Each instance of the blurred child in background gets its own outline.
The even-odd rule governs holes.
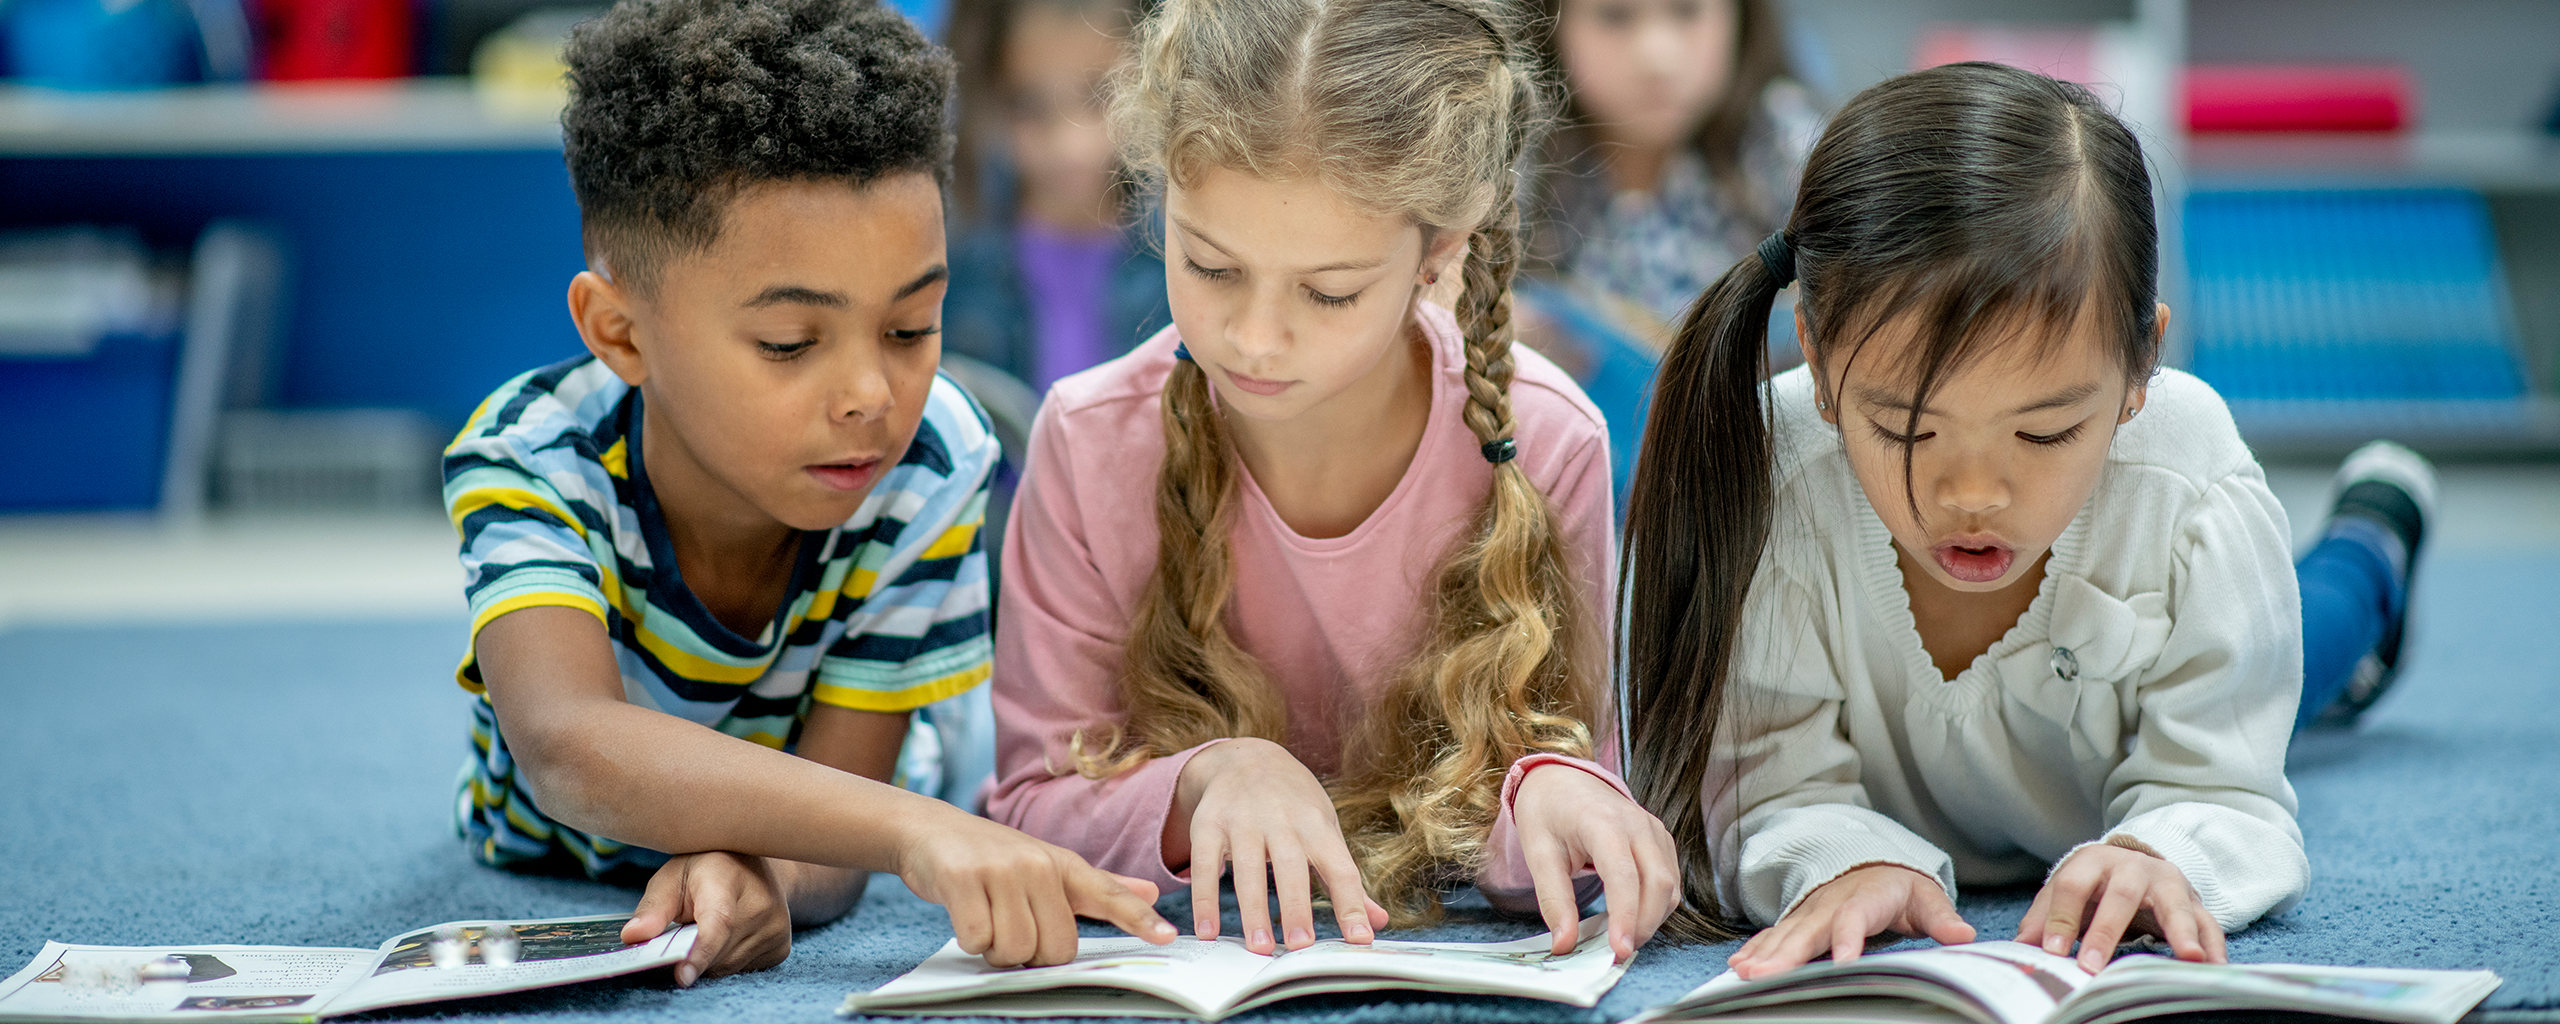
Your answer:
[[[1567,88],[1560,123],[1541,152],[1527,204],[1530,224],[1522,283],[1520,337],[1570,371],[1608,418],[1615,493],[1624,504],[1657,362],[1683,310],[1717,272],[1785,220],[1803,158],[1820,126],[1815,103],[1789,70],[1783,17],[1769,0],[1538,0],[1539,45],[1551,74]],[[1773,352],[1778,366],[1792,365],[1793,354]]]
[[[1102,90],[1107,74],[1123,54],[1138,11],[1138,0],[961,0],[954,6],[951,39],[960,65],[961,125],[955,172],[961,230],[951,248],[952,280],[946,311],[946,350],[987,362],[1043,392],[1058,378],[1122,354],[1167,323],[1163,262],[1147,239],[1106,127]]]
[[[1783,42],[1784,22],[1770,0],[1540,0],[1543,52],[1568,90],[1562,125],[1549,141],[1534,190],[1531,269],[1558,282],[1658,351],[1688,303],[1723,269],[1785,220],[1804,156],[1820,124],[1811,96],[1791,78]]]

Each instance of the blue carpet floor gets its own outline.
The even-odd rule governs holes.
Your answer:
[[[459,622],[34,630],[0,634],[0,975],[29,960],[45,939],[134,945],[191,942],[371,946],[400,929],[451,919],[627,911],[636,894],[596,883],[511,876],[469,863],[446,827],[452,780],[464,744],[465,698],[451,683]],[[2307,736],[2291,759],[2316,879],[2302,905],[2231,940],[2234,959],[2498,970],[2507,983],[2483,1005],[2503,1020],[2560,1017],[2560,555],[2443,556],[2421,575],[2411,659],[2399,688],[2353,732]],[[882,877],[855,916],[799,935],[793,957],[778,969],[674,991],[662,975],[382,1014],[540,1020],[681,1019],[826,1022],[846,991],[878,985],[909,968],[948,936],[941,912]],[[1731,946],[1649,949],[1597,1012],[1525,1001],[1412,996],[1320,997],[1251,1015],[1268,1022],[1615,1020],[1694,986],[1719,969]],[[1962,909],[1987,937],[2009,935],[2031,892],[1966,892]],[[1536,930],[1463,909],[1437,937],[1503,939]]]

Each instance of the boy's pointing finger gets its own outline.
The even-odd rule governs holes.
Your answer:
[[[1148,897],[1154,894],[1155,886],[1142,880],[1129,879],[1082,864],[1076,864],[1067,872],[1065,880],[1070,906],[1075,914],[1107,922],[1134,936],[1157,945],[1169,943],[1178,935],[1177,929],[1157,913]]]

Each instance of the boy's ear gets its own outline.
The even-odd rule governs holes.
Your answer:
[[[575,275],[566,296],[572,317],[586,348],[627,384],[638,387],[648,375],[645,362],[635,340],[636,313],[631,295],[621,285],[592,269]]]

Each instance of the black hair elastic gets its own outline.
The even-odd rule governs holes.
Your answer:
[[[1191,362],[1195,361],[1189,352],[1186,345],[1181,343],[1177,343],[1177,348],[1174,356],[1180,361]]]
[[[1480,447],[1480,452],[1489,463],[1497,465],[1514,460],[1517,454],[1517,446],[1514,438],[1503,438],[1485,443]]]
[[[1769,273],[1776,281],[1778,287],[1783,288],[1794,281],[1796,276],[1796,257],[1794,247],[1782,229],[1769,234],[1757,247],[1757,254]]]

